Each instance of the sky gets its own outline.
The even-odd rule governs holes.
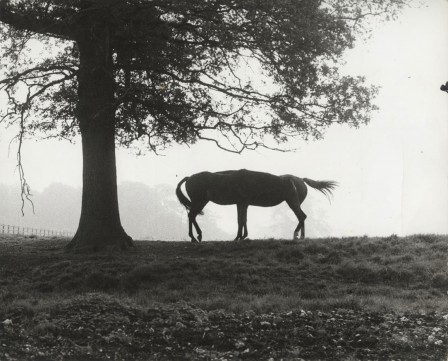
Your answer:
[[[289,144],[296,151],[285,153],[266,150],[248,151],[240,155],[225,152],[208,143],[199,143],[193,146],[173,146],[158,156],[150,153],[137,157],[132,150],[121,149],[117,151],[118,183],[139,182],[150,186],[166,184],[174,188],[183,177],[205,170],[213,171],[244,168],[278,174],[292,174],[317,180],[328,179],[340,182],[330,202],[318,192],[310,190],[302,208],[308,214],[318,218],[328,226],[326,236],[384,236],[396,234],[401,236],[418,233],[448,234],[448,94],[440,91],[440,85],[448,81],[448,0],[431,0],[426,7],[405,10],[395,22],[377,24],[371,38],[363,42],[347,53],[344,73],[365,76],[368,82],[382,87],[375,103],[381,108],[374,113],[369,124],[358,129],[337,125],[329,129],[323,139],[316,141],[295,140]],[[82,170],[80,140],[73,144],[64,141],[28,139],[23,148],[23,161],[28,182],[33,190],[42,191],[53,182],[81,188]],[[248,225],[250,237],[279,237],[294,232],[295,218],[285,205],[270,209],[250,207]],[[0,128],[0,184],[13,185],[19,190],[19,176],[16,170],[16,143],[10,143],[14,130]],[[208,204],[205,210],[219,216],[218,225],[228,232],[236,231],[236,208]],[[280,222],[279,217],[287,217],[289,222]],[[17,204],[21,200],[17,192]]]

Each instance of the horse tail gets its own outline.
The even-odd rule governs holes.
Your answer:
[[[333,191],[335,187],[337,187],[338,183],[334,181],[316,181],[311,179],[305,178],[303,178],[303,181],[308,185],[313,188],[318,190],[322,193],[329,198],[330,194],[331,196]]]
[[[178,184],[176,190],[176,194],[181,204],[184,205],[187,210],[190,210],[191,208],[191,202],[183,193],[181,189],[181,185],[190,178],[188,177],[184,177]]]

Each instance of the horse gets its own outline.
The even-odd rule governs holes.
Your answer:
[[[289,174],[277,176],[267,173],[243,169],[239,170],[230,170],[212,173],[204,171],[182,179],[177,185],[176,194],[180,202],[188,210],[189,228],[189,235],[192,242],[202,242],[202,232],[196,220],[197,214],[202,214],[203,209],[209,201],[222,205],[237,204],[238,222],[238,229],[235,241],[244,239],[248,236],[247,223],[247,212],[248,206],[272,207],[286,201],[298,219],[298,224],[293,233],[293,240],[297,240],[300,231],[300,239],[305,238],[305,220],[307,216],[300,207],[307,195],[307,185],[321,192],[328,197],[337,185],[336,181],[317,181],[306,178],[300,178]],[[183,182],[189,199],[185,196],[181,189]],[[193,225],[196,229],[197,239],[193,234]]]

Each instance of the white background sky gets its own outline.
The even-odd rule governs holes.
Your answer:
[[[346,71],[353,75],[366,75],[368,82],[382,86],[376,102],[380,109],[373,117],[371,123],[358,129],[336,126],[330,129],[323,140],[307,142],[299,140],[290,145],[298,150],[287,154],[268,151],[247,152],[237,155],[223,152],[211,144],[200,143],[189,148],[176,146],[165,151],[163,156],[149,155],[137,157],[129,150],[117,150],[118,182],[135,181],[151,185],[165,183],[174,186],[185,176],[204,170],[213,171],[244,168],[269,172],[275,174],[292,174],[302,177],[337,180],[340,184],[330,205],[318,192],[311,190],[303,206],[304,211],[310,214],[314,204],[323,213],[313,212],[313,217],[322,216],[332,232],[328,236],[379,235],[425,233],[448,233],[448,94],[439,90],[441,84],[448,81],[448,0],[430,0],[428,7],[406,10],[395,23],[379,23],[371,38],[348,53]],[[40,191],[55,181],[80,188],[82,171],[80,141],[75,144],[55,141],[27,140],[23,150],[25,171],[32,189]],[[9,145],[13,132],[2,127],[0,131],[0,184],[15,185],[19,190],[19,179],[15,167],[16,144]],[[249,232],[252,237],[279,236],[281,232],[270,234],[257,233],[258,223],[272,222],[272,211],[252,207],[249,211]],[[231,232],[236,229],[236,212],[234,208],[207,205],[221,217],[220,225]]]

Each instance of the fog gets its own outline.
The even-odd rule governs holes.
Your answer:
[[[126,182],[120,184],[118,190],[121,217],[124,228],[134,239],[143,240],[189,240],[188,233],[187,213],[185,209],[178,201],[172,188],[166,185],[161,185],[152,187],[136,182]],[[21,216],[21,207],[19,187],[0,185],[0,224],[68,232],[72,233],[76,231],[81,208],[81,189],[54,182],[42,191],[34,193],[32,197],[34,212],[31,203],[26,202],[24,209],[25,216]],[[250,233],[262,238],[290,238],[297,223],[295,216],[286,204],[274,208],[255,211],[254,207],[249,207],[249,219],[248,226]],[[235,238],[237,229],[236,212],[236,206],[217,206],[210,205],[205,208],[204,216],[198,216],[198,221],[204,233],[204,240],[229,240]],[[311,236],[324,236],[333,233],[323,217],[327,211],[318,207],[309,214],[308,231]]]

